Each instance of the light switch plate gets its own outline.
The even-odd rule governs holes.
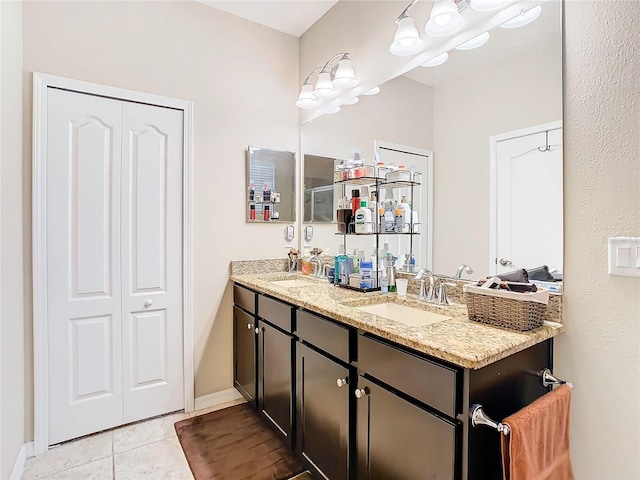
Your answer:
[[[619,276],[640,277],[640,237],[610,237],[608,240],[608,256],[609,274]]]

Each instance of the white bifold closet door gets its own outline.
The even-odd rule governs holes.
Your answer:
[[[49,445],[125,423],[183,408],[182,297],[182,187],[183,111],[140,104],[50,88],[48,94],[47,163],[47,251],[49,394]]]

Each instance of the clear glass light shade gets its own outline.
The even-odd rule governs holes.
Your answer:
[[[447,52],[443,53],[430,59],[422,64],[421,65],[421,66],[426,67],[433,67],[444,64],[448,59],[449,56]]]
[[[436,0],[431,12],[430,17],[425,26],[425,32],[429,35],[435,37],[442,37],[452,35],[461,29],[464,24],[464,19],[458,10],[454,0]]]
[[[334,77],[333,84],[337,87],[341,87],[346,88],[356,86],[358,82],[356,80],[354,71],[352,67],[351,60],[348,58],[344,58],[339,61],[337,69]]]
[[[512,0],[471,0],[470,5],[474,10],[482,12],[487,12],[497,10],[503,7]]]
[[[336,94],[331,78],[330,73],[324,71],[319,74],[318,78],[313,94],[317,97],[330,97]]]
[[[376,86],[369,90],[361,94],[364,95],[375,95],[379,93],[380,92],[380,88]]]
[[[359,102],[359,98],[357,97],[355,97],[349,100],[344,102],[343,105],[353,105]]]
[[[326,112],[326,114],[332,114],[337,113],[341,110],[340,106],[338,106]]]
[[[395,55],[402,56],[412,55],[418,52],[423,48],[424,44],[416,28],[412,17],[403,17],[397,23],[397,28],[392,45],[390,47],[390,52]]]
[[[481,34],[474,37],[467,41],[462,43],[454,48],[458,50],[472,50],[478,48],[482,46],[489,40],[490,36],[489,32],[485,32]]]
[[[504,28],[511,29],[522,27],[531,23],[537,19],[540,15],[543,8],[539,5],[537,6],[525,11],[524,10],[517,16],[501,24],[500,27]]]
[[[313,93],[313,88],[311,84],[306,83],[302,87],[299,97],[295,105],[300,108],[313,108],[318,105],[318,101]]]

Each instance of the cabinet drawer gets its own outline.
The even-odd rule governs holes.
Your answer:
[[[349,329],[324,319],[318,316],[298,309],[296,313],[297,317],[297,333],[300,338],[320,349],[338,358],[346,363],[350,363],[349,348]]]
[[[456,398],[458,371],[452,368],[435,363],[363,335],[358,335],[358,368],[372,376],[432,407],[452,417],[456,416]]]
[[[256,310],[256,293],[244,287],[234,284],[234,304],[238,305],[248,312],[255,314]]]
[[[292,332],[292,306],[282,302],[260,295],[258,297],[258,315],[262,318],[290,333]]]

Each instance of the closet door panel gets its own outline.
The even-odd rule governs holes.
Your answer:
[[[124,385],[125,423],[183,408],[182,301],[182,207],[183,112],[176,110],[125,102],[123,113],[123,204],[122,213],[123,325]]]
[[[50,88],[48,92],[47,173],[47,251],[49,398],[49,440],[52,444],[118,425],[122,420],[120,243],[121,103],[115,100],[59,90]]]

